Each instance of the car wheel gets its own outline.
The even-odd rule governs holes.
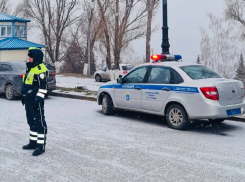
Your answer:
[[[210,122],[217,123],[222,123],[226,120],[224,119],[209,119]]]
[[[114,107],[111,97],[107,94],[106,93],[103,97],[102,102],[102,110],[103,114],[108,115],[110,115],[114,113]]]
[[[185,110],[181,105],[177,104],[173,104],[169,106],[166,113],[166,119],[168,124],[171,128],[179,130],[183,130],[187,129],[190,123],[188,116]]]
[[[96,74],[95,79],[96,82],[101,82],[102,80],[101,76],[98,74]]]
[[[7,100],[11,100],[15,99],[14,92],[14,88],[12,84],[10,84],[6,86],[5,91],[5,96]]]

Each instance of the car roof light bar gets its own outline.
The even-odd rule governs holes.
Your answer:
[[[170,55],[160,54],[155,54],[151,56],[151,60],[152,58],[153,62],[164,61],[162,62],[167,61],[178,61],[182,59],[182,56],[180,55],[172,55],[168,54]]]

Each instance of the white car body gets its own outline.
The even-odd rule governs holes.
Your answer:
[[[197,64],[178,62],[161,62],[159,63],[154,63],[144,64],[130,71],[124,78],[125,78],[135,70],[141,67],[161,67],[175,70],[183,78],[183,82],[179,84],[162,84],[140,83],[117,83],[116,81],[107,83],[105,86],[101,86],[98,92],[98,104],[101,106],[103,95],[108,94],[111,98],[115,109],[122,109],[136,111],[158,115],[164,116],[169,105],[176,103],[182,105],[186,111],[190,120],[195,119],[213,119],[226,118],[243,114],[245,105],[244,98],[244,87],[242,82],[236,80],[221,78],[217,78],[193,80],[186,72],[180,68],[184,66],[201,66]],[[213,100],[206,98],[201,89],[207,87],[216,87],[219,94],[219,100]]]
[[[93,77],[96,81],[100,81],[104,80],[105,81],[109,81],[111,80],[110,75],[110,73],[107,67],[108,66],[104,66],[101,70],[95,72]],[[122,77],[128,73],[134,66],[130,64],[119,64],[119,76],[123,76]],[[115,72],[115,65],[112,65],[112,72]],[[129,69],[124,69],[126,68],[131,68]],[[98,76],[99,74],[99,78]]]

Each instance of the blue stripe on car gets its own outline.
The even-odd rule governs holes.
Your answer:
[[[162,85],[135,85],[129,84],[126,84],[122,85],[108,85],[99,87],[102,89],[105,88],[126,89],[128,90],[131,89],[136,89],[134,88],[139,87],[143,89],[144,90],[162,90],[163,88],[167,88],[171,90],[171,91],[182,92],[195,93],[199,93],[199,92],[198,88],[194,87],[188,87],[178,86]]]

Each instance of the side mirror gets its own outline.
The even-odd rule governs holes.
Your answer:
[[[120,76],[117,80],[117,83],[122,84],[122,78]]]

